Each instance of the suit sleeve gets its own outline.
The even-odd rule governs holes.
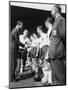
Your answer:
[[[59,35],[63,41],[64,43],[65,41],[66,36],[65,33],[66,35],[65,24],[65,19],[63,18],[64,19],[60,19],[59,24]]]
[[[20,46],[24,47],[25,45],[20,42],[19,39],[19,35],[17,34],[15,34],[16,43]]]

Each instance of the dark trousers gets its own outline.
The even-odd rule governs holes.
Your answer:
[[[11,54],[10,57],[11,55],[10,67],[10,74],[11,78],[10,76],[10,81],[14,81],[13,80],[15,77],[15,72],[17,61],[18,52],[17,48],[11,48],[10,52],[11,50]]]
[[[23,60],[23,71],[24,71],[27,58],[27,49],[23,49],[25,50],[22,50],[22,54],[21,57]]]
[[[60,85],[65,84],[66,74],[66,72],[64,62],[64,58],[61,58],[57,59],[53,59],[49,60],[51,61],[52,72],[52,76],[53,82],[55,85]]]

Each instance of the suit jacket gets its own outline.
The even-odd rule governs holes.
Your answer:
[[[19,48],[19,46],[25,47],[24,46],[19,40],[19,31],[18,33],[15,27],[11,32],[10,34],[11,42],[10,41],[11,45],[10,43],[12,49],[13,48]]]
[[[55,58],[62,58],[65,54],[65,50],[64,46],[63,41],[65,41],[65,19],[61,16],[59,16],[55,21],[53,25],[52,32],[51,31],[50,41],[49,54],[50,58],[54,59]]]

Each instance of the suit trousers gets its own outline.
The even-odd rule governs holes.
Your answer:
[[[64,62],[64,58],[59,58],[55,59],[50,59],[51,63],[52,73],[52,78],[55,85],[60,85],[65,84],[66,76],[66,72]]]
[[[17,63],[18,50],[17,48],[11,48],[10,53],[11,51],[11,55],[10,58],[11,56],[10,67],[10,77],[11,75],[10,79],[11,77],[10,81],[12,81],[15,77],[15,71]]]

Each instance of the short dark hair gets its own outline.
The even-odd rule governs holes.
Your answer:
[[[21,21],[17,21],[17,25],[19,25],[23,26],[23,23]]]
[[[39,26],[36,27],[40,29],[43,31],[43,26],[39,25]]]
[[[48,22],[52,24],[52,18],[50,17],[48,17],[45,22]]]
[[[61,13],[61,9],[60,5],[57,4],[53,7],[56,7],[59,13]]]

